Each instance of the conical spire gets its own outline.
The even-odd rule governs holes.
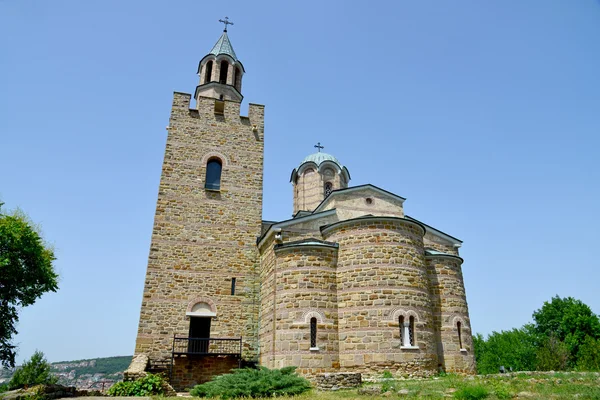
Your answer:
[[[231,56],[235,61],[239,61],[234,51],[230,41],[228,37],[227,31],[224,31],[220,38],[219,38],[217,42],[209,53],[217,56],[221,54],[225,54]]]

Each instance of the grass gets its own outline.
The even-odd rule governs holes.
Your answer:
[[[394,391],[389,395],[362,395],[355,389],[332,392],[322,392],[314,390],[305,394],[293,397],[279,397],[280,400],[302,400],[306,399],[325,400],[392,399],[485,399],[491,400],[521,398],[546,400],[551,399],[559,400],[564,399],[590,400],[595,399],[600,400],[600,373],[539,373],[522,373],[511,375],[485,375],[473,377],[462,377],[451,375],[424,380],[398,380],[393,382]],[[398,390],[403,390],[404,394],[398,394]]]

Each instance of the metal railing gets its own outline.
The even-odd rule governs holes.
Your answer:
[[[242,350],[242,338],[198,338],[180,337],[174,336],[172,354],[177,355],[191,354],[200,355],[234,355],[241,356]]]

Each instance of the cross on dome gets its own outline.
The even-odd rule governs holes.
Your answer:
[[[324,146],[321,145],[319,141],[316,146],[315,144],[314,147],[318,149],[318,152],[321,152],[321,149],[324,149]]]

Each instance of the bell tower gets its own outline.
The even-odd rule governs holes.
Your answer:
[[[202,58],[198,65],[199,84],[196,89],[194,98],[198,99],[199,96],[210,97],[220,100],[231,100],[241,102],[243,98],[241,92],[243,75],[245,72],[243,65],[238,59],[228,36],[227,29],[227,25],[233,25],[226,16],[224,20],[218,20],[226,25],[221,36],[208,54]]]
[[[135,356],[147,357],[149,368],[167,373],[175,390],[191,387],[229,369],[258,359],[258,254],[255,240],[261,234],[264,139],[264,105],[249,104],[247,116],[240,116],[241,82],[244,70],[234,51],[225,29],[218,41],[199,64],[200,83],[195,92],[196,107],[191,109],[192,94],[174,92],[154,221],[135,350]],[[226,18],[225,25],[232,25]]]

